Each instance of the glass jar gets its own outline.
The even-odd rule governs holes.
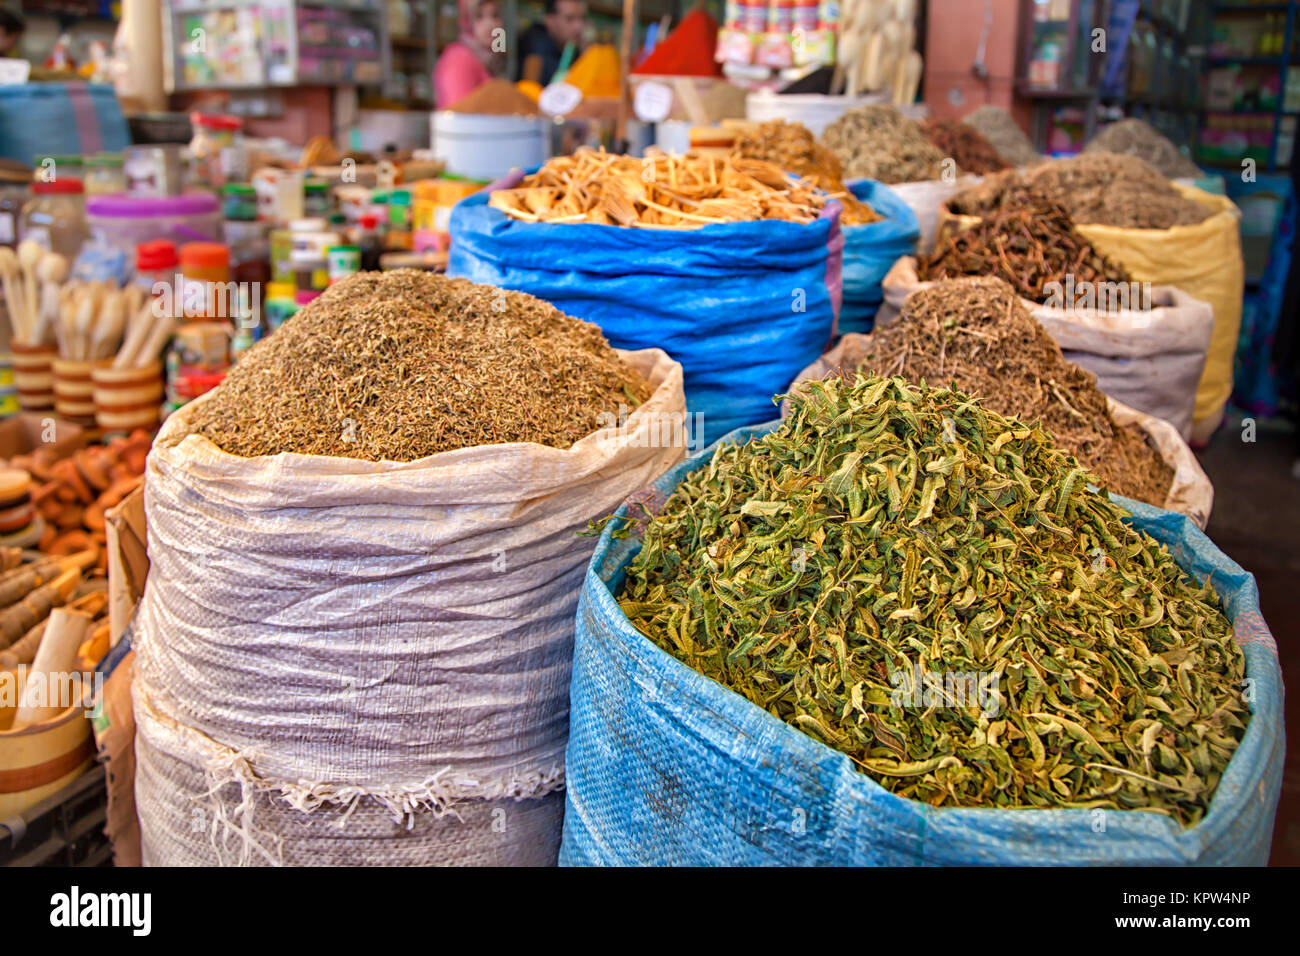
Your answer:
[[[83,180],[85,173],[85,164],[83,159],[80,155],[70,154],[47,154],[42,153],[34,155],[33,164],[36,170],[34,178],[40,181],[49,181],[65,178]]]
[[[252,185],[243,183],[229,183],[223,189],[223,218],[228,221],[247,222],[257,221],[258,216],[258,202],[256,190]]]
[[[236,117],[195,112],[190,115],[194,134],[189,146],[197,178],[211,187],[218,189],[224,185],[230,173],[236,172],[230,151],[234,148],[236,133],[242,128],[242,121]]]
[[[127,189],[123,165],[123,158],[121,154],[99,154],[86,160],[85,192],[87,196],[121,194]]]
[[[329,184],[322,180],[307,180],[304,185],[304,213],[306,217],[329,217],[330,211]]]
[[[231,276],[234,281],[252,288],[268,284],[271,279],[270,248],[267,225],[259,222],[226,221],[223,226],[223,236],[230,250]]]
[[[11,164],[0,159],[0,246],[16,247],[18,240],[19,221],[22,209],[30,194],[31,172],[17,163]]]
[[[20,239],[32,238],[47,250],[61,254],[72,263],[89,235],[86,221],[83,183],[77,179],[59,177],[51,182],[34,182],[31,187],[32,197],[23,206],[20,219]]]

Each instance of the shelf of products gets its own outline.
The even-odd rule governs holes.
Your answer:
[[[230,89],[304,85],[379,85],[391,74],[386,8],[375,0],[171,0],[165,8],[165,30],[171,90]]]

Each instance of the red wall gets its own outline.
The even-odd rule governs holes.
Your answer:
[[[932,116],[961,118],[985,103],[1010,109],[1024,129],[1029,129],[1030,104],[1015,97],[1013,88],[1017,61],[1020,0],[992,0],[993,17],[986,44],[984,61],[988,72],[988,79],[981,80],[972,72],[984,23],[986,0],[928,0],[926,21],[925,74],[923,96]],[[954,105],[951,94],[958,90],[963,100]]]

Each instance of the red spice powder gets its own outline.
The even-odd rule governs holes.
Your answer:
[[[703,9],[695,9],[686,15],[678,26],[663,39],[645,60],[630,72],[643,75],[723,76],[721,65],[714,60],[719,24]]]

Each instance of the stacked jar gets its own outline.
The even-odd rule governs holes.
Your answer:
[[[31,184],[32,197],[23,207],[20,219],[20,237],[33,239],[48,251],[59,253],[70,263],[74,261],[88,237],[88,229],[86,221],[83,182],[78,179],[61,177],[49,182],[37,181]]]
[[[178,328],[167,358],[167,389],[168,407],[173,409],[199,396],[219,384],[230,365],[229,347],[232,324],[240,310],[239,295],[230,282],[230,250],[224,243],[196,242],[180,246],[179,255],[183,292],[181,298],[183,322]]]

